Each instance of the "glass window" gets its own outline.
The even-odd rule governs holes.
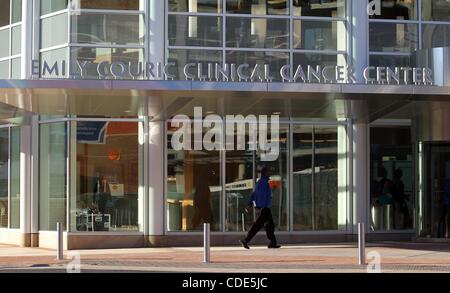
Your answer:
[[[325,66],[336,66],[342,64],[346,64],[344,55],[334,55],[324,54],[304,53],[294,53],[294,67],[301,65],[303,66],[303,69],[305,69],[307,65],[311,65],[313,67],[320,66],[324,67]]]
[[[370,142],[371,146],[370,161],[371,190],[370,194],[371,214],[371,230],[375,231],[380,230],[392,230],[413,229],[414,193],[413,186],[414,178],[411,131],[410,127],[372,127],[370,130]]]
[[[270,179],[269,183],[272,189],[272,213],[276,229],[282,231],[287,231],[288,227],[288,177],[287,173],[288,163],[288,136],[289,131],[287,126],[280,125],[279,134],[279,157],[274,161],[262,161],[259,150],[256,154],[256,166],[263,167],[267,167],[269,171]],[[250,229],[250,224],[246,229]],[[267,141],[270,143],[270,139]]]
[[[94,232],[121,231],[139,231],[139,217],[138,213],[139,189],[142,184],[139,180],[142,168],[143,155],[139,142],[139,122],[76,122],[76,195],[71,200],[71,231],[90,231]]]
[[[417,20],[418,16],[418,0],[381,0],[381,15],[376,15],[370,16],[370,18],[379,19],[385,19],[408,20]],[[426,2],[434,2],[434,0],[430,1],[428,0],[423,0]],[[372,0],[368,0],[369,4]]]
[[[450,25],[424,24],[423,23],[422,28],[423,48],[450,47]]]
[[[12,127],[11,130],[11,144],[10,149],[11,163],[10,178],[11,210],[11,219],[10,228],[15,229],[20,228],[20,127]]]
[[[175,132],[183,128],[194,127],[190,124],[182,125],[178,128],[171,125],[171,121],[169,121],[167,127],[168,134],[167,165],[167,192],[166,196],[167,214],[167,227],[168,231],[192,231],[201,230],[203,223],[210,223],[212,232],[221,230],[221,189],[220,184],[221,180],[220,155],[219,151],[207,151],[183,150],[177,151],[173,149],[171,141]],[[203,128],[202,138],[206,132],[212,130],[207,128]],[[192,129],[191,134],[195,133]]]
[[[67,184],[66,175],[67,170],[66,166],[67,156],[67,128],[66,123],[53,123],[49,124],[40,124],[39,166],[39,229],[46,231],[55,231],[58,222],[62,223],[65,228],[66,220],[66,210],[67,196],[66,192]]]
[[[16,55],[21,53],[21,40],[22,42],[21,35],[21,25],[20,25],[13,27],[11,30],[11,39],[12,37],[11,43],[11,55]]]
[[[294,20],[294,48],[309,50],[346,50],[346,36],[347,32],[345,27],[345,23],[340,21],[314,21]]]
[[[67,60],[68,48],[66,47],[67,48],[63,48],[44,52],[43,51],[40,55],[41,77],[50,78],[59,78],[64,77],[62,70],[62,61]],[[51,69],[54,65],[56,61],[58,65],[58,72],[54,71],[50,72],[48,68],[44,73],[44,61],[47,62],[47,63],[50,68]]]
[[[339,127],[345,133],[345,127],[341,126],[317,126],[295,125],[293,132],[293,211],[294,230],[336,230],[345,229],[346,225],[346,184],[343,182],[339,184],[340,177],[345,177],[340,173],[345,173],[343,166],[338,166],[340,162],[345,166],[345,151],[339,152],[339,149],[344,150],[345,139],[339,140]],[[340,156],[344,157],[341,161]]]
[[[336,126],[314,126],[314,166],[313,170],[314,174],[314,197],[313,201],[315,228],[317,230],[338,230],[338,212],[343,212],[338,210],[338,131]]]
[[[83,78],[99,79],[99,74],[97,70],[98,65],[102,62],[106,62],[104,66],[100,66],[100,69],[105,76],[109,77],[113,77],[110,68],[113,62],[125,62],[125,69],[123,74],[123,78],[128,79],[132,78],[130,72],[135,75],[140,73],[139,62],[143,62],[143,49],[115,48],[93,48],[71,47],[71,56],[72,60],[87,61],[91,62],[87,68],[83,70],[82,74]],[[76,76],[81,76],[80,68],[76,65],[72,70]],[[131,69],[130,65],[131,62]]]
[[[370,66],[379,67],[412,67],[414,66],[413,61],[409,55],[407,56],[399,56],[379,55],[371,55],[370,58]]]
[[[9,60],[5,60],[7,61],[0,61],[0,78],[3,79],[8,79],[10,75],[9,72]]]
[[[251,141],[247,132],[244,139],[246,147],[245,150],[235,150],[226,152],[226,180],[225,184],[226,196],[225,208],[226,214],[226,231],[241,232],[248,231],[255,220],[257,216],[256,212],[248,214],[243,213],[243,209],[248,205],[250,197],[254,190],[255,185],[260,175],[259,173],[263,166],[268,168],[270,177],[270,183],[272,187],[272,213],[277,230],[287,230],[287,222],[288,216],[287,205],[288,195],[287,197],[288,187],[287,164],[288,127],[284,126],[280,126],[280,131],[279,135],[280,143],[280,153],[277,160],[269,162],[261,161],[261,157],[259,151],[254,151],[250,150]],[[233,141],[238,141],[237,133]],[[229,127],[234,127],[230,122]]]
[[[313,136],[313,130],[312,126],[294,126],[293,131],[293,151],[292,155],[293,159],[293,216],[294,230],[313,230],[312,195],[313,190],[312,188]]]
[[[10,23],[10,0],[0,0],[0,7],[3,9],[0,9],[0,27],[9,25]]]
[[[273,81],[281,81],[281,77],[279,71],[283,66],[289,64],[289,53],[279,52],[258,52],[236,51],[228,51],[226,57],[226,62],[229,64],[249,64],[251,68],[258,64],[264,67],[264,64],[268,64],[270,67],[270,75],[274,78]],[[248,72],[244,72],[246,75],[251,76],[250,68]]]
[[[257,169],[254,162],[255,157],[253,151],[249,151],[247,146],[247,150],[243,151],[226,151],[226,179],[225,183],[226,195],[226,201],[225,205],[226,209],[226,220],[225,227],[226,231],[234,231],[236,232],[247,231],[252,224],[256,219],[256,215],[255,213],[248,215],[242,213],[247,204],[255,187],[255,178]],[[248,135],[245,140],[248,141]]]
[[[416,65],[416,61],[410,56],[400,56],[380,55],[370,55],[370,66],[379,67],[413,67]],[[377,78],[377,74],[376,70],[371,70],[370,73],[370,77],[375,79]]]
[[[12,0],[12,23],[20,22],[22,19],[22,0]]]
[[[136,45],[144,43],[144,24],[142,15],[123,15],[90,13],[72,17],[72,30],[71,39],[73,43],[105,44],[118,45],[136,44]]]
[[[15,59],[11,59],[11,78],[14,79],[21,79],[21,58],[13,58]]]
[[[41,20],[41,48],[45,48],[64,44],[68,42],[68,27],[67,29],[68,23],[67,14],[64,13],[59,15],[46,18]]]
[[[173,49],[169,50],[169,55],[168,62],[174,62],[175,64],[176,72],[170,73],[176,75],[176,79],[181,80],[185,79],[183,68],[185,64],[192,63],[210,63],[214,64],[217,63],[222,64],[222,51],[204,50],[191,50]]]
[[[222,17],[195,16],[173,15],[169,15],[168,30],[169,46],[191,46],[214,47],[222,47]]]
[[[141,1],[139,0],[98,0],[94,1],[90,0],[80,0],[80,8],[85,9],[103,9],[126,10],[139,10]]]
[[[179,12],[200,13],[220,13],[222,9],[222,5],[221,0],[169,0],[169,12]]]
[[[227,13],[243,14],[262,15],[289,15],[289,1],[281,1],[259,0],[227,0],[226,3]]]
[[[8,228],[9,216],[9,207],[8,196],[9,182],[8,178],[9,164],[9,128],[0,128],[0,228]]]
[[[41,15],[49,14],[57,11],[67,9],[68,4],[68,0],[46,0],[44,1],[40,1],[40,7]]]
[[[370,23],[370,51],[395,52],[411,52],[416,50],[418,46],[418,25],[414,24],[379,23]]]
[[[284,49],[289,47],[289,20],[285,19],[246,18],[240,17],[227,17],[226,43],[227,47],[246,48],[263,48]]]
[[[0,58],[6,57],[10,56],[10,29],[2,29],[4,30],[0,30],[0,40],[2,40],[2,44],[0,47]]]
[[[422,3],[422,19],[428,21],[450,21],[450,0],[423,0]]]
[[[301,16],[324,17],[339,17],[344,18],[346,15],[346,0],[328,0],[324,1],[304,0],[293,0],[293,12],[294,16]]]

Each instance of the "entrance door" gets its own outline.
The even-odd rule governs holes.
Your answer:
[[[422,153],[423,161],[422,167],[423,173],[421,177],[422,189],[419,196],[420,196],[421,207],[419,216],[420,224],[420,234],[422,237],[441,238],[448,238],[450,229],[450,213],[447,212],[450,210],[449,204],[450,188],[450,143],[423,143]]]

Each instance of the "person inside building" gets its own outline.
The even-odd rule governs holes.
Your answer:
[[[409,211],[407,203],[408,199],[408,195],[404,191],[404,184],[402,180],[403,174],[402,170],[399,168],[394,171],[392,183],[393,209],[394,207],[394,229],[404,229],[409,227],[410,217]]]
[[[258,217],[255,222],[254,222],[245,239],[241,239],[240,242],[244,248],[249,249],[249,243],[262,227],[265,228],[267,237],[270,241],[268,248],[281,248],[278,244],[274,233],[275,227],[271,210],[272,204],[272,193],[269,182],[270,178],[268,168],[264,167],[261,171],[261,176],[256,185],[256,187],[250,198],[247,208],[246,207],[245,212],[249,214],[250,208],[254,207],[258,213]]]

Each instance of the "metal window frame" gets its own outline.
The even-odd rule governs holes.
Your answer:
[[[0,129],[7,129],[8,131],[8,156],[7,169],[8,167],[7,176],[7,180],[8,178],[7,185],[7,198],[8,204],[7,202],[8,212],[8,220],[7,227],[0,228],[0,230],[10,230],[8,231],[16,230],[20,230],[20,228],[11,228],[11,214],[12,209],[11,196],[11,186],[12,182],[11,177],[11,171],[12,161],[11,163],[12,147],[11,139],[12,133],[12,128],[17,127],[18,127],[18,125],[12,124],[3,124],[5,125],[0,125]]]
[[[346,127],[346,132],[351,131],[351,123],[350,119],[334,120],[296,120],[289,118],[280,120],[280,126],[283,125],[287,131],[288,143],[286,149],[288,153],[286,157],[286,170],[288,173],[286,178],[288,181],[286,189],[287,194],[286,197],[287,202],[286,207],[287,215],[286,230],[276,231],[282,235],[317,235],[346,234],[351,232],[352,226],[348,222],[346,229],[340,230],[312,230],[300,231],[294,229],[294,224],[293,213],[294,209],[293,204],[293,137],[294,127],[299,125],[304,126],[310,126],[313,140],[314,140],[314,131],[316,126],[342,126]],[[168,140],[167,129],[170,119],[165,118],[164,123],[164,197],[164,235],[201,235],[200,231],[169,231],[167,224],[167,219],[169,215],[167,208],[168,190],[167,182],[168,172]],[[226,231],[226,215],[225,188],[222,187],[220,213],[221,225],[219,230],[211,233],[215,235],[241,235],[243,232],[230,231]],[[221,186],[225,186],[226,180],[226,150],[219,153],[221,175],[220,176]],[[346,193],[347,205],[346,216],[348,220],[351,216],[352,212],[351,188],[347,188]],[[347,153],[351,153],[346,158],[347,165],[351,165],[351,154],[352,137],[347,135],[349,141],[345,141]],[[253,177],[256,181],[256,161],[255,152],[253,152]],[[349,167],[346,173],[346,181],[351,183],[352,171]],[[314,168],[314,160],[315,154],[313,141],[312,146],[312,163]],[[311,185],[312,191],[311,197],[314,197],[314,178]],[[227,125],[226,117],[220,116],[224,119],[223,128]],[[199,120],[189,119],[188,121],[192,123]],[[314,217],[312,222],[314,226]]]
[[[17,27],[22,26],[22,19],[18,22],[12,23],[13,1],[14,0],[10,0],[10,11],[9,15],[10,19],[9,20],[9,24],[4,26],[0,27],[0,31],[8,30],[9,32],[9,41],[8,56],[0,58],[0,62],[8,61],[8,79],[12,79],[12,60],[14,59],[21,58],[22,54],[22,51],[18,54],[12,54],[12,34],[13,28]]]
[[[85,231],[70,231],[71,209],[71,197],[76,195],[76,187],[74,183],[76,180],[76,147],[72,143],[76,122],[83,121],[110,122],[126,122],[143,123],[143,131],[149,130],[148,126],[145,126],[148,117],[140,116],[137,118],[80,118],[69,117],[44,120],[38,120],[38,127],[40,132],[40,126],[49,124],[64,123],[67,128],[66,139],[66,164],[65,168],[66,172],[66,208],[66,217],[65,219],[66,223],[65,232],[74,235],[144,235],[147,223],[139,223],[139,231],[113,231],[90,233],[86,234]],[[142,175],[143,192],[142,197],[145,203],[148,194],[148,180],[143,176],[147,176],[146,166],[145,162],[149,159],[147,147],[148,147],[148,137],[144,139],[144,143],[141,149],[138,150],[143,152],[143,159],[144,161],[139,171]],[[148,207],[144,207],[144,215],[138,217],[139,221],[146,219],[146,212],[148,217]],[[38,222],[38,232],[56,232],[51,230],[41,230]],[[37,182],[37,187],[38,193],[40,192],[39,187],[40,181],[38,177]],[[38,211],[40,208],[40,202],[38,198]],[[38,157],[40,156],[40,152],[38,150]],[[38,158],[38,169],[40,163]]]
[[[294,16],[293,1],[289,0],[288,5],[289,13],[285,15],[267,15],[241,14],[229,13],[226,8],[226,1],[222,0],[221,4],[222,10],[216,13],[206,12],[183,12],[169,11],[169,5],[166,0],[165,7],[165,21],[166,25],[165,32],[166,42],[165,40],[166,56],[165,61],[167,62],[170,50],[199,50],[222,51],[222,64],[227,63],[227,55],[230,51],[237,52],[275,52],[288,54],[290,69],[292,73],[294,65],[294,54],[303,53],[311,54],[334,55],[343,55],[346,60],[351,52],[351,38],[347,36],[346,46],[346,50],[310,50],[294,48],[293,37],[293,30],[295,21],[302,20],[306,21],[329,22],[342,22],[348,30],[350,26],[348,22],[352,19],[348,16],[351,11],[350,0],[344,1],[346,17],[322,17],[300,16]],[[290,31],[289,35],[287,48],[280,49],[278,48],[244,48],[228,47],[226,43],[227,23],[227,18],[241,18],[272,19],[283,19],[288,20],[287,24]],[[181,46],[169,45],[168,34],[168,18],[173,15],[190,16],[222,17],[222,35],[221,46],[213,47],[191,46]]]

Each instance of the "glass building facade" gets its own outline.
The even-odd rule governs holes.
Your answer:
[[[282,1],[244,0],[70,0],[26,1],[0,0],[0,37],[4,42],[0,49],[0,242],[11,242],[27,246],[53,247],[57,223],[63,223],[69,248],[179,245],[197,243],[204,223],[209,223],[218,244],[234,244],[248,230],[255,219],[255,213],[243,213],[264,165],[269,169],[273,200],[272,213],[282,242],[313,241],[349,241],[355,238],[357,223],[364,222],[372,239],[410,239],[414,237],[448,237],[450,228],[445,211],[446,161],[446,143],[450,141],[450,128],[446,127],[450,80],[450,0],[366,0],[286,0]],[[248,118],[245,130],[259,129],[258,120],[263,116],[279,118],[279,135],[268,135],[268,143],[277,143],[280,152],[275,160],[265,162],[263,150],[255,148],[251,132],[241,137],[239,131],[227,132],[236,114]],[[243,144],[244,148],[227,148],[216,135],[217,148],[208,149],[200,140],[219,130]],[[178,149],[172,142],[182,130],[186,131],[190,141],[201,148]],[[303,82],[299,83],[284,79],[283,73]],[[425,77],[433,74],[433,84],[427,84]],[[203,119],[209,117],[216,122],[206,123]],[[195,115],[199,106],[203,113]]]

